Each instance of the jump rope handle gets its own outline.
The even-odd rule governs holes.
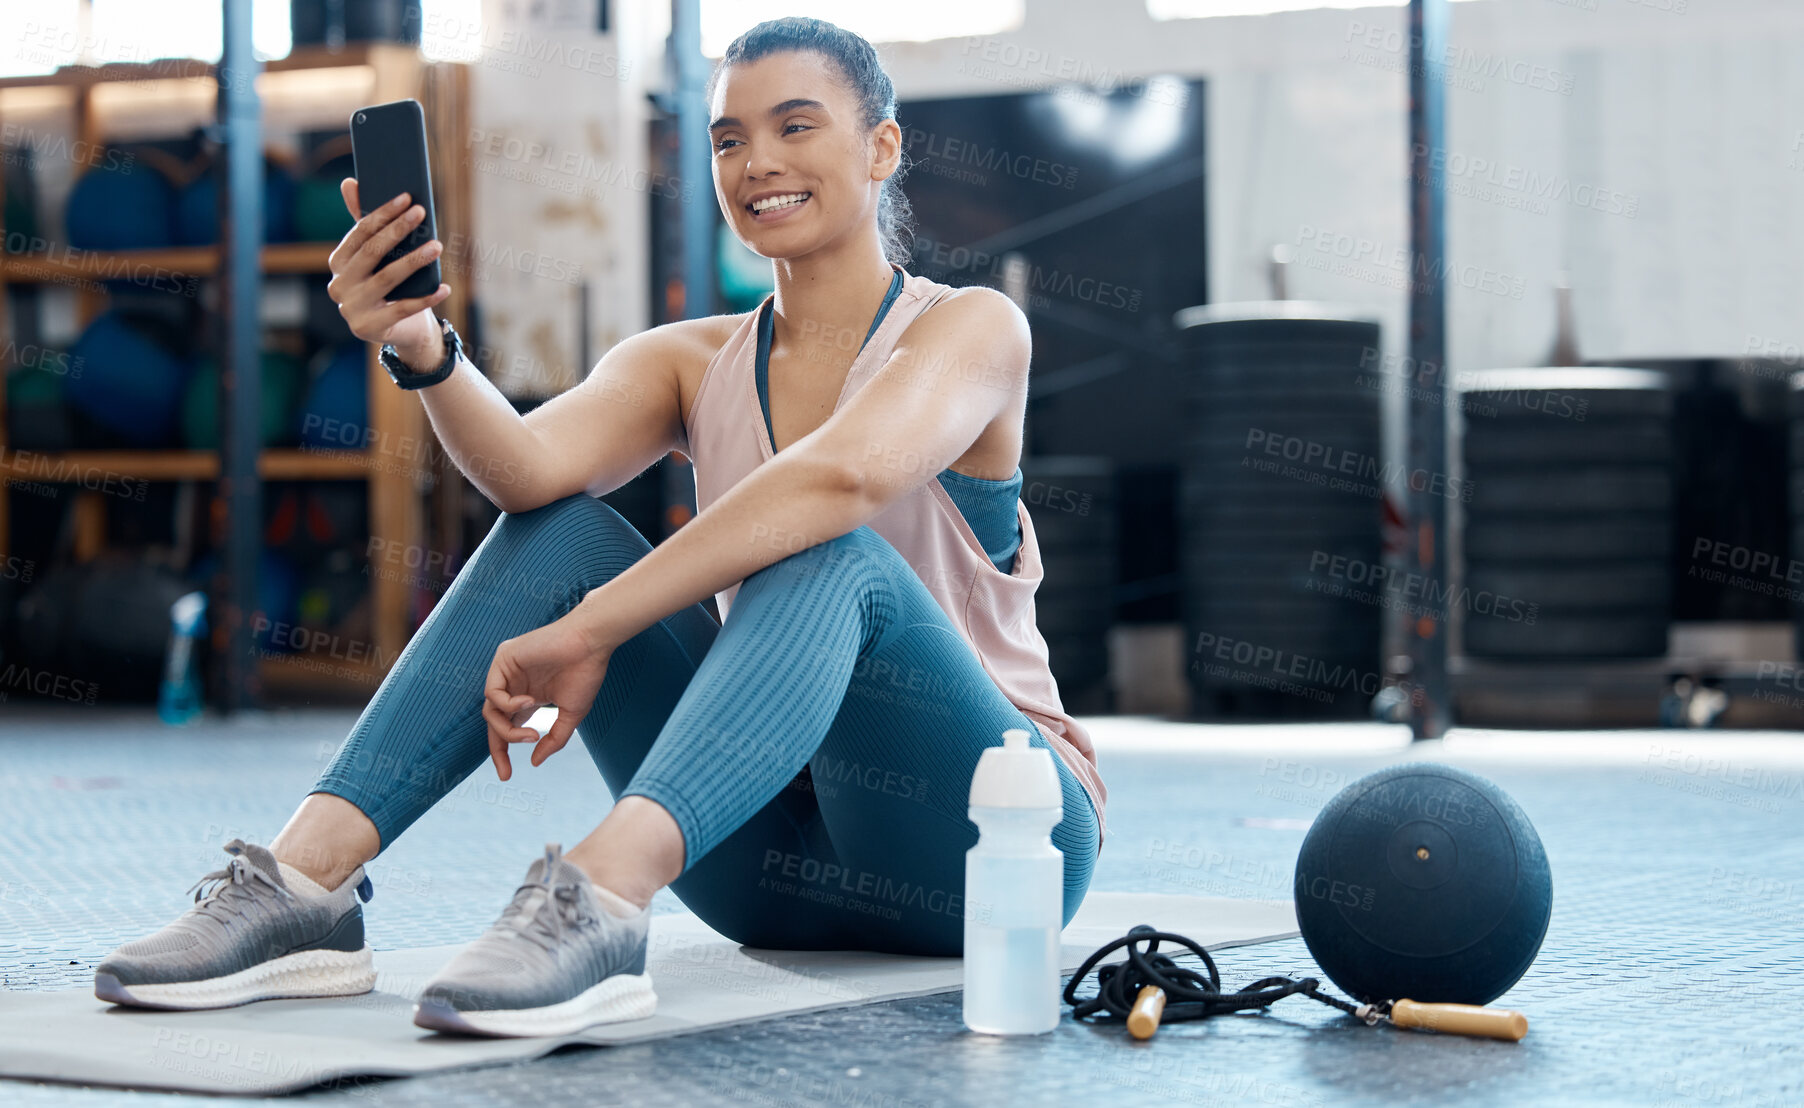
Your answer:
[[[1433,1030],[1442,1032],[1519,1042],[1526,1034],[1528,1029],[1527,1019],[1521,1012],[1468,1005],[1444,1003],[1420,1003],[1406,999],[1398,999],[1392,1005],[1388,1016],[1396,1026]]]
[[[1134,1038],[1142,1040],[1150,1038],[1157,1030],[1161,1020],[1166,1000],[1166,993],[1155,985],[1145,985],[1140,991],[1126,1021],[1128,1030]]]

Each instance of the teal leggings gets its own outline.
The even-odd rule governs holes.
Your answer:
[[[785,558],[745,578],[723,626],[698,604],[665,618],[618,648],[579,735],[613,795],[646,795],[670,811],[685,838],[685,870],[670,886],[685,905],[716,931],[742,944],[774,949],[852,949],[944,956],[962,952],[964,863],[978,832],[967,816],[969,786],[979,755],[1010,727],[1024,728],[1037,748],[1047,741],[1004,696],[903,557],[870,527],[864,526]],[[400,656],[312,791],[340,795],[368,814],[384,848],[489,758],[479,700],[497,644],[553,621],[652,548],[610,505],[579,495],[500,519]],[[1075,775],[1055,756],[1065,812],[1051,839],[1064,855],[1064,920],[1071,920],[1088,888],[1099,840],[1096,814]]]

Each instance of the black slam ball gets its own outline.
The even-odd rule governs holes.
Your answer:
[[[1550,918],[1552,887],[1549,867],[1541,841],[1521,808],[1495,784],[1473,774],[1439,764],[1409,763],[1363,777],[1337,794],[1317,816],[1301,847],[1293,883],[1300,932],[1319,967],[1346,993],[1364,1002],[1409,998],[1417,1001],[1484,1005],[1505,992],[1526,972],[1540,948]]]

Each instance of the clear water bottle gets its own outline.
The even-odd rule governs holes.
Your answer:
[[[1063,858],[1049,834],[1062,817],[1062,793],[1050,749],[1030,746],[1029,733],[1019,728],[1003,731],[1003,744],[983,752],[971,785],[969,815],[980,831],[979,841],[967,854],[965,894],[963,1020],[972,1031],[1005,1035],[1045,1033],[1057,1027],[1060,1015],[1060,934],[1062,930]]]

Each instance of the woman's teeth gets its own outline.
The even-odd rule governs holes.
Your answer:
[[[753,202],[750,206],[754,212],[761,213],[797,204],[807,199],[812,194],[803,192],[781,195],[767,198]]]

